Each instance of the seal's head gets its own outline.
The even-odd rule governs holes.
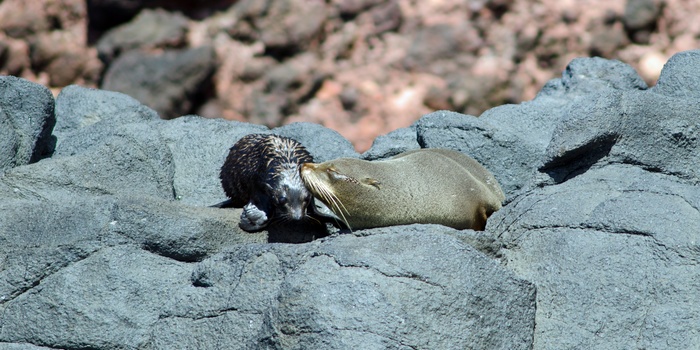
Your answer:
[[[268,173],[269,179],[264,181],[265,191],[270,201],[271,206],[275,211],[274,216],[284,220],[300,220],[304,219],[306,210],[312,198],[311,194],[303,184],[299,174],[299,167],[293,163],[287,163],[271,168],[275,171]]]
[[[349,173],[343,169],[349,169],[360,170],[355,167],[347,167],[345,162],[355,162],[358,160],[350,159],[337,159],[337,160],[318,164],[316,163],[306,163],[302,164],[300,173],[305,184],[313,194],[330,208],[332,212],[336,213],[346,226],[351,227],[346,216],[350,214],[344,203],[349,200],[353,200],[355,198],[346,198],[343,194],[351,193],[356,194],[366,191],[373,191],[379,189],[381,185],[379,181],[370,177],[364,177]]]
[[[251,134],[243,137],[231,147],[220,173],[222,187],[230,200],[221,203],[216,207],[226,207],[243,208],[240,226],[245,230],[251,232],[260,230],[275,220],[294,221],[303,220],[308,206],[312,201],[312,197],[299,175],[300,164],[307,162],[312,162],[313,158],[303,145],[290,138],[268,134]]]

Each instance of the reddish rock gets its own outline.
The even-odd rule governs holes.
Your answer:
[[[0,74],[12,75],[16,76],[25,77],[25,70],[29,70],[31,65],[29,45],[23,40],[8,38],[1,38],[2,47],[0,57]]]
[[[177,96],[207,96],[209,101],[183,101],[182,105],[206,117],[219,117],[276,126],[297,121],[313,121],[336,129],[362,151],[371,144],[375,136],[412,123],[424,114],[440,108],[476,115],[493,106],[532,99],[549,79],[558,77],[572,58],[593,55],[619,59],[635,67],[648,84],[654,84],[663,63],[675,52],[700,47],[700,24],[693,15],[700,12],[700,3],[680,0],[652,0],[579,2],[508,0],[452,0],[430,1],[394,0],[237,0],[178,1],[62,0],[28,1],[6,0],[0,2],[0,74],[14,74],[54,87],[75,83],[95,87],[113,67],[112,59],[129,50],[145,50],[151,56],[173,48],[214,47],[217,65],[209,84],[194,84],[200,91]],[[157,106],[158,90],[135,97]],[[155,74],[145,74],[129,84],[138,86],[140,79],[157,85]],[[108,66],[104,67],[97,57],[94,42],[101,38],[101,51]],[[121,24],[121,39],[104,32]]]

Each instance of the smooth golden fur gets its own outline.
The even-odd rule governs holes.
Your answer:
[[[318,164],[306,163],[302,165],[301,176],[307,187],[316,198],[324,203],[351,229],[355,229],[417,223],[428,223],[441,224],[458,229],[483,230],[488,217],[500,208],[505,196],[493,175],[473,159],[459,152],[442,149],[421,149],[403,153],[387,160],[371,161],[348,158],[342,158]]]

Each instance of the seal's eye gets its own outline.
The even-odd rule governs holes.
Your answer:
[[[335,167],[331,166],[326,169],[327,176],[331,179],[332,179],[336,180],[339,179],[341,175],[340,174]]]
[[[287,197],[283,196],[281,197],[279,197],[278,202],[281,205],[283,205],[287,203]]]

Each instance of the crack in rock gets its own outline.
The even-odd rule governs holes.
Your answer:
[[[334,256],[330,255],[326,253],[318,253],[311,257],[325,256],[331,258],[338,266],[342,267],[357,268],[366,269],[377,273],[383,276],[390,278],[404,278],[424,283],[434,287],[437,287],[443,290],[447,288],[446,287],[437,283],[430,281],[424,277],[411,272],[405,274],[401,274],[395,275],[388,274],[374,267],[367,265],[358,265],[346,264],[342,263]]]
[[[35,289],[36,287],[40,285],[42,281],[70,267],[74,264],[86,259],[105,248],[106,247],[102,247],[89,252],[83,256],[80,254],[76,254],[77,259],[73,260],[69,260],[64,263],[66,264],[60,264],[56,266],[56,269],[38,277],[37,279],[32,281],[28,286],[18,289],[16,293],[12,293],[9,297],[4,297],[0,299],[0,305],[8,303]],[[2,325],[0,325],[0,333],[2,333]]]

